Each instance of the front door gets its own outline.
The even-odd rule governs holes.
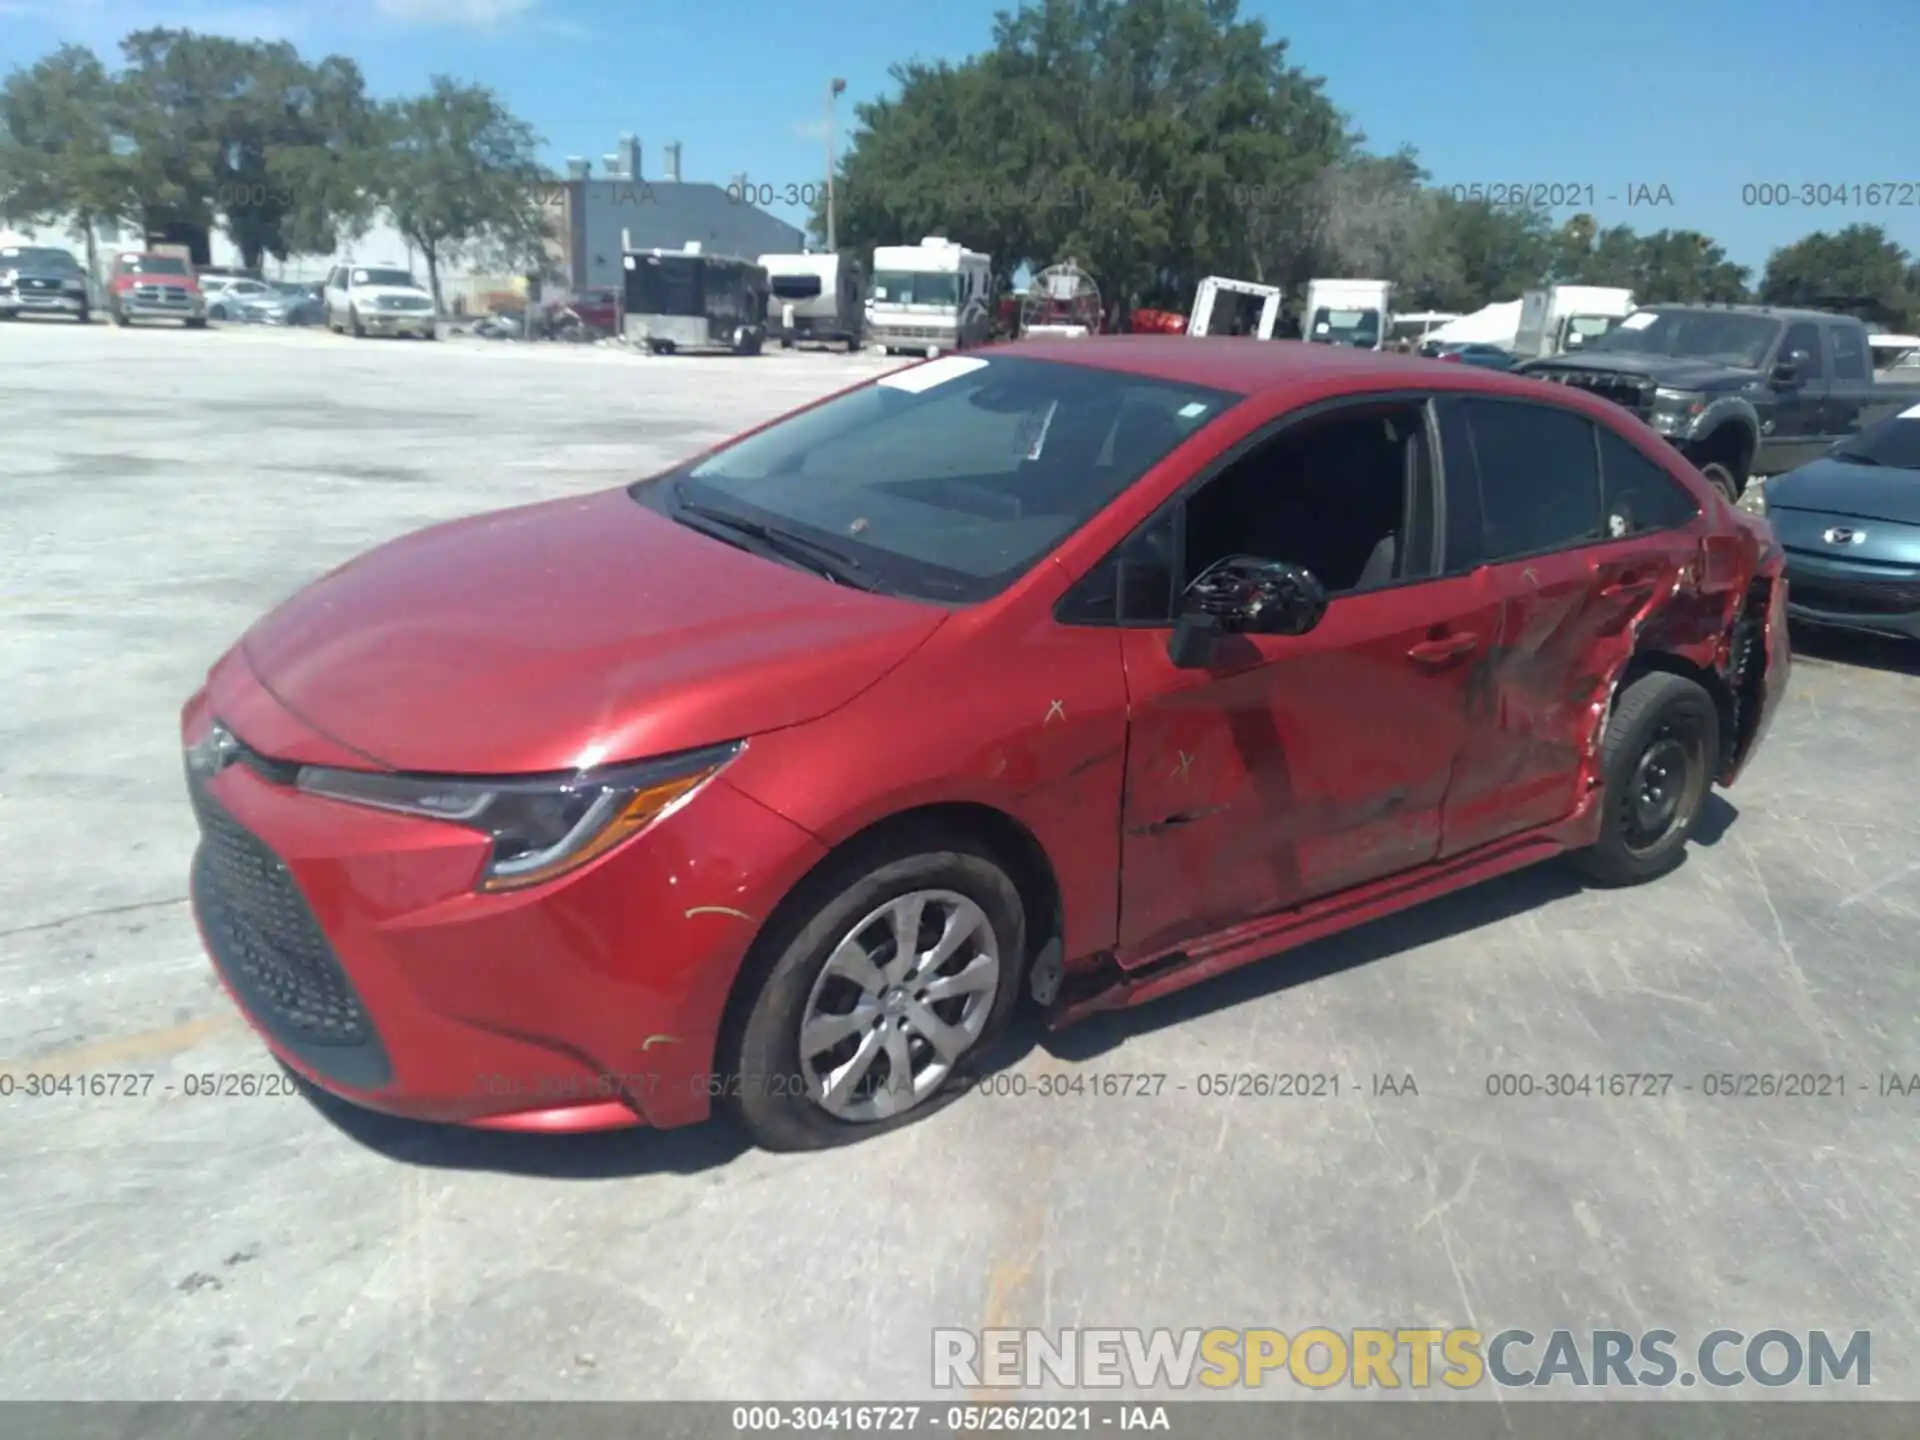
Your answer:
[[[1797,371],[1792,381],[1772,381],[1771,430],[1762,442],[1763,455],[1760,463],[1765,473],[1781,473],[1813,461],[1829,447],[1827,403],[1829,384],[1821,327],[1811,322],[1796,322],[1789,327],[1778,352],[1780,362],[1798,354]]]
[[[1431,861],[1440,848],[1442,808],[1454,764],[1465,744],[1469,677],[1492,641],[1500,610],[1478,577],[1433,578],[1434,469],[1426,457],[1425,407],[1415,403],[1388,417],[1376,406],[1359,418],[1323,417],[1327,447],[1318,449],[1311,419],[1272,442],[1290,453],[1268,462],[1252,451],[1186,501],[1184,569],[1192,575],[1221,548],[1307,565],[1335,592],[1322,622],[1305,636],[1233,636],[1206,669],[1177,669],[1168,657],[1169,626],[1123,631],[1130,721],[1123,814],[1120,962],[1137,964],[1203,935]],[[1362,520],[1369,492],[1382,496],[1385,532],[1398,531],[1398,556],[1383,568],[1370,546]],[[1312,466],[1332,455],[1332,473],[1315,478]],[[1234,501],[1204,514],[1212,500]]]

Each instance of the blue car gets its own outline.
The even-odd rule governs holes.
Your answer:
[[[1483,343],[1452,343],[1441,346],[1434,357],[1447,362],[1460,363],[1497,370],[1511,370],[1515,363],[1515,357],[1509,352],[1495,345]]]
[[[1739,506],[1768,518],[1786,554],[1789,617],[1806,624],[1920,639],[1920,405],[1915,405],[1851,437],[1816,461],[1769,479],[1751,481]]]

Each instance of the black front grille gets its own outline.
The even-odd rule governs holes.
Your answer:
[[[1584,390],[1600,398],[1608,400],[1643,417],[1651,412],[1653,385],[1641,378],[1594,371],[1560,370],[1536,372],[1537,377]]]
[[[1856,581],[1823,577],[1819,579],[1798,579],[1790,573],[1788,595],[1790,604],[1826,613],[1865,616],[1902,616],[1920,612],[1920,583]]]
[[[367,1013],[286,865],[217,802],[199,778],[189,775],[189,788],[201,834],[192,874],[194,898],[213,958],[249,1012],[271,1035],[322,1074],[360,1088],[376,1088],[390,1080],[390,1066]]]

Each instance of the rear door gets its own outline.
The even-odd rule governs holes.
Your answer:
[[[1448,498],[1448,569],[1478,572],[1501,606],[1496,644],[1475,669],[1466,743],[1443,809],[1440,854],[1443,859],[1567,817],[1581,800],[1585,749],[1623,645],[1630,649],[1632,620],[1654,600],[1667,567],[1653,554],[1658,548],[1622,504],[1617,515],[1602,504],[1600,427],[1579,413],[1542,402],[1474,398],[1443,401],[1440,416]]]
[[[1791,380],[1773,382],[1772,428],[1762,443],[1769,473],[1778,473],[1803,465],[1818,457],[1830,444],[1827,434],[1830,366],[1827,359],[1825,328],[1811,321],[1796,321],[1789,325],[1776,357],[1777,364],[1793,360],[1798,369]]]

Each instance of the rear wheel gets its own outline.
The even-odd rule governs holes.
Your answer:
[[[1742,485],[1730,466],[1720,462],[1711,462],[1701,467],[1702,474],[1720,490],[1730,502],[1739,500],[1742,491]]]
[[[1607,725],[1601,752],[1603,820],[1600,841],[1571,858],[1588,879],[1607,886],[1633,885],[1665,874],[1679,866],[1719,767],[1719,713],[1709,693],[1693,679],[1657,670],[1641,676],[1622,691]]]
[[[966,840],[930,832],[879,852],[860,851],[807,884],[807,899],[780,929],[763,937],[742,976],[742,1002],[722,1041],[719,1068],[727,1078],[725,1106],[756,1142],[772,1150],[825,1149],[896,1129],[935,1112],[958,1094],[976,1059],[1004,1028],[1018,1000],[1025,943],[1025,920],[1017,887],[996,858]]]

